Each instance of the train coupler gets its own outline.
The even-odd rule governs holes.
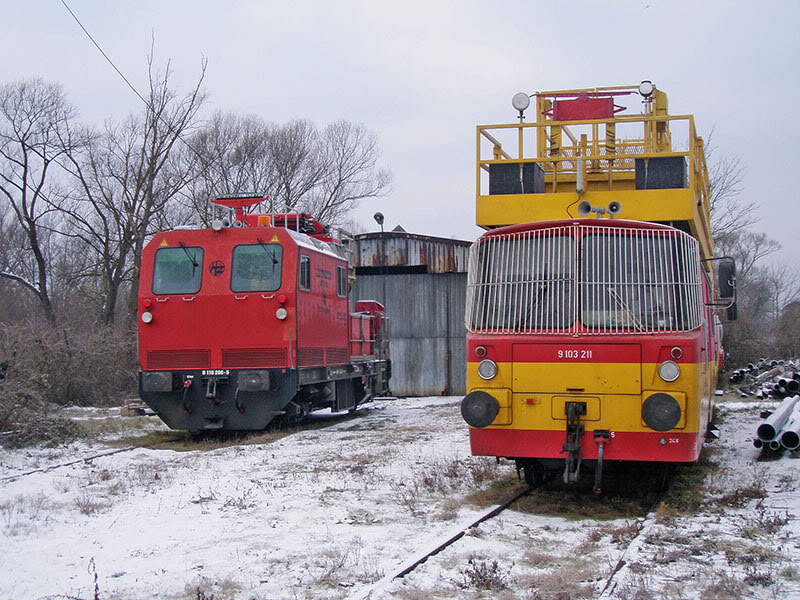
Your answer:
[[[565,484],[573,483],[577,481],[579,477],[582,458],[581,447],[581,442],[584,432],[584,425],[580,423],[580,417],[586,415],[586,402],[565,402],[566,424],[566,439],[561,451],[567,453],[565,468],[563,478]]]
[[[210,400],[212,400],[214,404],[220,404],[224,401],[220,395],[218,395],[217,390],[218,386],[224,385],[228,383],[228,377],[226,376],[218,377],[220,376],[210,376],[206,377],[203,377],[202,382],[206,388],[205,397]]]

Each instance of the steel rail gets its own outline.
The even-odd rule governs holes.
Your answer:
[[[368,600],[372,594],[381,592],[396,579],[402,578],[413,571],[430,558],[453,544],[464,536],[471,529],[501,513],[518,500],[529,493],[533,488],[529,486],[517,492],[509,499],[503,503],[492,507],[468,525],[448,534],[444,538],[435,542],[433,547],[419,555],[404,562],[394,571],[369,587],[361,590],[348,598],[348,600]]]
[[[182,439],[182,436],[177,438],[168,440],[161,440],[147,444],[116,449],[57,464],[7,476],[0,477],[2,483],[15,481],[20,478],[39,473],[45,473],[56,469],[70,466],[81,463],[89,463],[96,459],[138,449],[148,448],[157,444],[173,442]]]

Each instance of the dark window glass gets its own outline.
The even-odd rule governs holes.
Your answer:
[[[269,244],[241,245],[235,247],[233,253],[231,281],[231,290],[237,292],[275,291],[279,289],[281,284],[282,264],[282,247],[278,244]]]
[[[490,238],[480,242],[475,260],[470,262],[471,311],[469,325],[474,330],[537,331],[565,329],[574,322],[574,286],[575,282],[574,237],[563,235],[544,235],[537,232],[526,235]]]
[[[301,255],[300,258],[300,265],[299,284],[300,290],[307,291],[311,290],[310,262],[309,256]]]
[[[345,267],[341,266],[337,266],[337,296],[341,297],[345,297],[347,289],[347,278],[346,271]]]
[[[677,236],[645,232],[625,235],[589,234],[582,239],[581,300],[581,321],[586,327],[607,330],[623,329],[637,331],[672,330],[689,330],[699,325],[697,312],[700,305],[698,295],[697,261],[693,243]]]
[[[170,248],[160,248],[155,255],[153,282],[153,294],[190,294],[197,293],[201,287],[204,253],[202,248],[196,247],[179,246]]]

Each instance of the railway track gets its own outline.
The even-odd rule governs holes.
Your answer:
[[[652,512],[646,516],[636,536],[627,544],[610,575],[596,588],[599,592],[598,599],[603,599],[612,598],[617,585],[621,578],[619,574],[624,572],[628,569],[629,563],[629,557],[635,554],[644,542],[647,532],[648,534],[656,522]]]
[[[44,473],[81,463],[89,463],[96,459],[127,452],[134,450],[151,447],[160,444],[178,441],[181,437],[177,437],[173,439],[161,440],[147,444],[137,445],[101,452],[81,458],[68,461],[11,475],[0,477],[0,483],[12,482],[24,477],[39,473]]]
[[[168,444],[174,442],[179,442],[184,439],[186,434],[182,433],[174,437],[162,439],[144,444],[134,445],[107,451],[101,452],[84,457],[11,475],[0,477],[0,483],[11,482],[30,475],[47,472],[81,463],[89,463],[96,459],[126,452],[142,448],[149,448],[154,446]],[[316,419],[312,418],[303,423],[310,427],[322,427],[352,417],[352,415],[333,414],[326,415],[315,415]],[[239,432],[233,432],[234,436],[231,443],[235,444],[239,441],[234,435]],[[358,410],[373,408],[366,406],[360,406]],[[202,432],[198,435],[207,435],[209,432]]]
[[[394,580],[402,578],[412,572],[430,558],[438,554],[462,538],[470,530],[502,513],[516,502],[533,491],[534,487],[530,486],[516,492],[507,500],[501,504],[493,506],[466,526],[454,530],[441,537],[424,551],[410,557],[390,573],[377,582],[349,597],[348,600],[369,600],[389,587]],[[650,509],[637,518],[640,524],[637,534],[622,549],[614,568],[608,576],[596,584],[595,589],[598,598],[612,598],[618,583],[629,566],[630,558],[637,553],[647,534],[655,524],[655,517]]]
[[[397,569],[368,588],[360,591],[352,596],[347,600],[368,600],[373,594],[381,592],[396,579],[401,578],[415,570],[419,566],[463,537],[469,530],[490,519],[500,514],[515,502],[530,492],[534,488],[526,487],[516,493],[503,503],[492,507],[465,527],[461,527],[437,540],[430,549],[412,557],[400,565]]]

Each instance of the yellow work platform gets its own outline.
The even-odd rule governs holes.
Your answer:
[[[485,229],[532,222],[570,218],[617,218],[668,224],[689,233],[699,241],[703,260],[713,257],[713,243],[710,227],[710,190],[702,139],[696,134],[693,117],[689,115],[668,116],[666,94],[648,82],[641,85],[543,92],[530,95],[537,122],[525,123],[522,108],[519,123],[477,126],[476,196],[476,224]],[[621,96],[639,95],[643,108],[641,114],[626,113],[616,102]],[[525,94],[515,96],[515,108],[521,95],[524,106]]]

